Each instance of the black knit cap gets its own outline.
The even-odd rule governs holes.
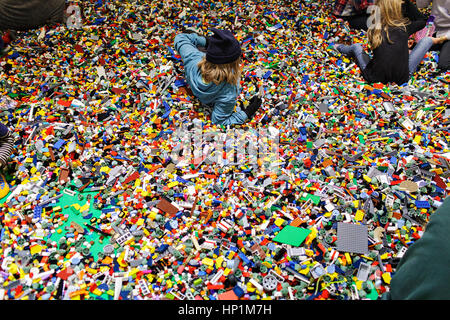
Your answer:
[[[240,57],[241,53],[241,47],[239,43],[231,32],[227,30],[219,30],[215,28],[212,28],[213,36],[208,38],[208,45],[206,55],[206,61],[216,64],[225,64],[230,63],[236,60]]]

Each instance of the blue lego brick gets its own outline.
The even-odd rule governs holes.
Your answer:
[[[156,250],[158,253],[162,253],[168,249],[169,245],[165,244],[163,244],[159,246]]]
[[[54,149],[58,150],[66,144],[66,141],[63,139],[58,140],[56,143],[55,143],[53,147]]]
[[[415,203],[416,207],[419,208],[430,208],[430,203],[427,201],[422,201],[416,200]]]
[[[245,294],[244,290],[240,287],[239,286],[235,286],[233,289],[233,291],[236,295],[236,296],[240,298],[241,297]]]
[[[41,219],[42,211],[42,207],[38,206],[37,205],[34,209],[33,218],[41,220],[39,219]]]

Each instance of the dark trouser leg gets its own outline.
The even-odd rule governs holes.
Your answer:
[[[370,16],[366,13],[365,13],[354,16],[348,17],[341,17],[346,21],[347,21],[352,29],[365,30],[367,30],[367,20],[369,17]]]
[[[370,61],[371,59],[369,55],[367,53],[363,52],[361,56],[362,60],[364,61],[364,65],[367,66],[367,65]]]
[[[63,23],[64,21],[64,16],[66,8],[66,4],[64,0],[58,0],[54,1],[54,6],[52,11],[49,16],[48,21],[47,19],[46,23],[52,25],[50,24]]]
[[[440,50],[438,65],[438,68],[444,71],[450,70],[450,40],[449,40],[444,43],[443,44]]]
[[[57,23],[62,23],[64,20],[65,4],[65,0],[42,0],[38,5],[29,8],[29,10],[21,12],[16,8],[10,13],[4,16],[0,16],[0,30],[9,30],[24,31],[39,28],[45,25],[49,25]]]

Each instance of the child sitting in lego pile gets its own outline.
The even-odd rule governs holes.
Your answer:
[[[0,169],[3,169],[7,164],[8,159],[12,153],[14,145],[14,141],[10,131],[3,123],[0,123]],[[9,187],[7,182],[3,174],[0,174],[0,199],[6,196],[9,191]]]
[[[378,0],[374,3],[379,8],[380,22],[375,24],[369,28],[367,33],[369,45],[374,55],[371,58],[358,43],[350,45],[339,44],[334,46],[336,50],[346,55],[356,58],[356,62],[360,69],[365,80],[370,83],[377,83],[375,82],[387,83],[394,82],[400,85],[408,82],[411,74],[413,74],[429,49],[437,39],[426,37],[420,40],[410,54],[408,44],[409,36],[424,28],[426,23],[425,16],[416,13],[417,9],[410,1],[396,0]],[[377,21],[378,10],[373,12],[373,21]]]
[[[433,37],[437,37],[438,41],[434,41],[434,46],[430,49],[433,51],[439,51],[438,68],[443,71],[450,70],[450,0],[417,0],[417,4],[419,8],[425,8],[432,4],[431,15],[435,17],[434,24],[436,28]]]
[[[227,125],[242,124],[253,118],[260,106],[262,101],[259,97],[254,97],[250,100],[250,104],[245,110],[241,110],[239,107],[235,108],[240,88],[239,84],[241,72],[240,64],[241,62],[241,48],[239,43],[230,31],[224,30],[220,30],[212,28],[213,36],[207,38],[194,33],[182,33],[177,35],[174,40],[174,44],[175,48],[181,56],[184,65],[186,80],[189,85],[192,92],[202,103],[212,108],[211,119],[213,124]],[[206,47],[206,53],[199,50],[199,47]]]

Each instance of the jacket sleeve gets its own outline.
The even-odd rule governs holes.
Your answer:
[[[232,125],[237,124],[237,125],[245,123],[247,117],[246,113],[239,108],[234,112],[235,103],[229,103],[217,102],[214,104],[214,108],[211,115],[211,119],[212,123],[222,125]]]
[[[450,235],[448,231],[450,228],[450,197],[447,197],[439,208],[431,214],[430,219],[421,238],[415,242],[409,247],[397,266],[396,271],[392,278],[390,294],[391,298],[395,300],[446,300],[450,299],[450,292],[447,287],[450,282],[450,274],[448,271],[450,263]]]
[[[413,34],[422,29],[426,26],[426,20],[419,20],[415,21],[412,21],[407,27],[407,31],[408,35],[409,35]]]
[[[402,12],[404,16],[408,18],[411,22],[424,20],[425,24],[426,23],[427,17],[418,10],[417,6],[413,4],[410,0],[404,0],[404,2],[402,6]]]
[[[198,61],[198,56],[202,56],[204,54],[198,50],[197,46],[206,46],[206,38],[198,35],[194,33],[189,34],[181,33],[176,36],[174,40],[174,44],[175,50],[177,50],[181,57],[185,66],[185,67],[194,61]]]

